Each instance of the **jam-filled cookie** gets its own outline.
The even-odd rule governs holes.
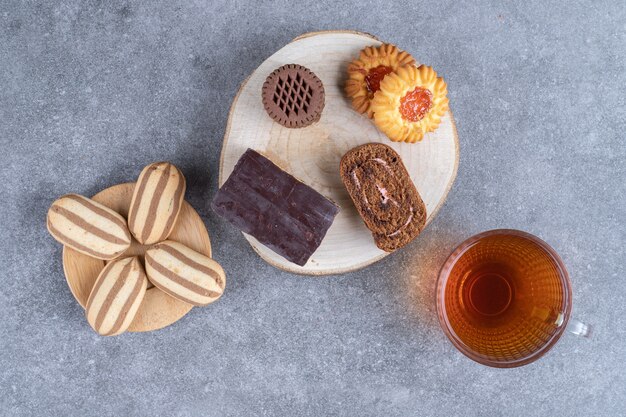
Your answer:
[[[435,131],[438,127],[442,118],[448,109],[447,86],[443,78],[437,76],[436,72],[429,66],[422,65],[416,68],[412,66],[399,68],[396,72],[390,74],[381,81],[380,88],[374,95],[371,105],[376,126],[388,136],[392,141],[414,143],[422,140],[425,133]]]
[[[360,113],[366,113],[371,119],[373,115],[370,104],[374,95],[380,88],[380,83],[386,76],[402,67],[415,65],[415,60],[410,54],[402,50],[391,44],[384,44],[378,47],[371,46],[363,49],[360,53],[359,58],[351,62],[348,67],[348,79],[345,86],[345,92],[352,101],[352,104],[355,110]]]

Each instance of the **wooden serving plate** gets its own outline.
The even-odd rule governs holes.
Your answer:
[[[337,203],[341,210],[321,245],[304,267],[297,266],[267,248],[252,237],[244,234],[256,252],[268,263],[289,272],[314,275],[336,274],[357,270],[389,255],[377,248],[369,230],[365,227],[341,181],[339,173],[339,162],[344,153],[358,145],[371,142],[382,142],[392,147],[399,153],[426,205],[428,214],[427,223],[431,221],[444,202],[456,176],[459,157],[459,144],[453,117],[450,111],[445,115],[438,130],[427,134],[422,142],[411,144],[392,142],[376,128],[371,120],[353,110],[343,91],[348,63],[358,56],[360,50],[366,46],[382,44],[379,40],[368,34],[350,31],[331,31],[304,34],[282,48],[260,65],[241,86],[232,104],[224,139],[220,164],[219,181],[220,187],[229,176],[240,156],[249,148],[262,152],[289,173]],[[323,82],[327,101],[320,121],[306,128],[290,129],[275,123],[265,112],[261,99],[261,88],[266,78],[276,67],[292,63],[300,64],[312,70]]]
[[[135,318],[128,330],[132,332],[142,332],[160,329],[174,323],[190,311],[193,306],[184,302],[177,300],[150,284]],[[63,265],[66,279],[72,293],[80,305],[85,308],[89,295],[98,275],[107,262],[80,253],[64,245],[63,254]],[[202,220],[195,210],[185,201],[182,206],[176,226],[168,239],[180,242],[194,250],[211,257],[211,245],[208,233]],[[114,210],[123,216],[127,217],[135,183],[126,183],[113,186],[98,193],[92,199]],[[147,247],[140,244],[133,238],[131,246],[121,257],[140,255],[143,264],[143,256]]]

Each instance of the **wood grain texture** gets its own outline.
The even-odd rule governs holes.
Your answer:
[[[128,330],[132,332],[140,332],[156,330],[167,326],[177,321],[191,310],[191,305],[175,299],[150,284],[142,303],[135,317]],[[64,247],[63,254],[63,265],[66,279],[72,293],[81,306],[85,307],[91,290],[99,273],[105,265],[105,261],[99,260],[80,253],[68,247]],[[203,221],[197,213],[185,200],[176,225],[168,239],[179,242],[204,255],[211,257],[211,246],[209,236]],[[95,195],[92,199],[127,217],[135,183],[125,183],[108,188]],[[143,256],[147,247],[140,244],[133,238],[130,248],[120,256],[122,257],[138,255],[143,263]]]
[[[248,147],[263,153],[288,172],[333,200],[342,208],[321,245],[305,266],[301,267],[289,262],[261,244],[252,237],[244,234],[256,252],[271,265],[293,273],[313,275],[337,274],[357,270],[389,255],[377,248],[368,229],[364,225],[340,179],[339,162],[344,153],[356,146],[371,142],[381,142],[390,146],[400,154],[407,169],[426,205],[428,214],[427,224],[432,220],[443,203],[456,177],[459,155],[458,137],[451,112],[445,115],[438,130],[427,134],[422,142],[413,144],[391,142],[368,118],[355,112],[343,92],[348,63],[366,46],[382,44],[374,36],[352,31],[328,31],[301,35],[262,63],[242,85],[232,104],[225,134],[220,163],[219,186],[223,184],[232,171],[236,162]],[[300,64],[312,70],[324,83],[326,94],[326,104],[320,121],[306,128],[290,129],[278,125],[266,113],[261,102],[261,89],[267,75],[276,68],[289,63]]]

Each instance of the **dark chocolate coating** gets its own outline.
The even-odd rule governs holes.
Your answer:
[[[339,210],[335,204],[313,189],[282,170],[268,159],[252,149],[248,149],[240,158],[231,174],[212,201],[213,210],[242,231],[253,236],[260,242],[293,263],[303,266],[319,246]]]

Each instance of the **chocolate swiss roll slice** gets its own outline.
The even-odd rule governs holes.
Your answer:
[[[402,247],[417,237],[424,227],[426,219],[426,207],[414,185],[399,155],[389,146],[378,143],[372,143],[353,148],[342,157],[340,165],[340,175],[345,186],[366,226],[371,230],[376,244],[382,250],[391,252]]]

